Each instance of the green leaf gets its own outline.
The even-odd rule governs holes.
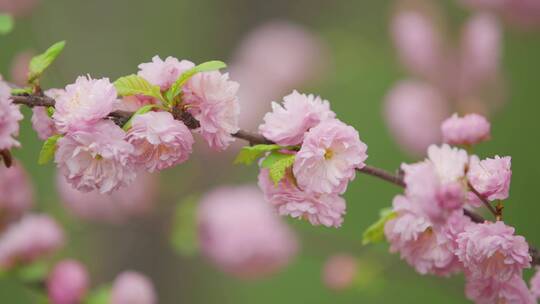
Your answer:
[[[198,252],[199,248],[197,233],[197,225],[196,216],[198,200],[198,197],[194,196],[189,196],[177,205],[174,218],[171,234],[171,242],[174,249],[180,254],[186,256],[193,256]]]
[[[153,97],[158,99],[163,100],[160,90],[160,86],[150,84],[147,80],[135,74],[132,74],[127,76],[121,77],[114,82],[114,85],[117,91],[119,96],[143,95]]]
[[[366,229],[363,234],[362,244],[365,245],[372,243],[377,243],[382,241],[385,239],[384,232],[384,227],[386,222],[396,217],[397,214],[390,208],[385,208],[380,211],[380,217],[377,222],[373,224]]]
[[[88,295],[83,303],[86,304],[108,304],[110,303],[111,293],[111,287],[107,285],[106,286],[102,286],[96,289],[95,289]]]
[[[58,140],[63,136],[60,135],[54,135],[50,137],[43,143],[43,145],[39,155],[38,164],[43,165],[48,163],[53,157],[56,150],[56,144]]]
[[[295,154],[285,154],[274,151],[264,159],[260,165],[264,168],[268,168],[270,177],[276,185],[282,180],[285,175],[287,168],[291,167],[295,160]]]
[[[176,81],[166,93],[166,97],[171,103],[173,99],[180,94],[182,86],[193,76],[198,73],[212,71],[221,69],[227,66],[224,62],[220,61],[209,61],[198,65],[184,72]]]
[[[50,47],[43,53],[32,58],[29,65],[29,70],[28,83],[34,83],[36,79],[38,79],[46,69],[46,68],[50,66],[63,50],[65,46],[65,41],[61,41],[54,44]]]
[[[17,278],[26,283],[39,282],[44,280],[47,275],[49,271],[49,265],[43,261],[39,261],[26,265],[20,267],[15,270],[15,274]]]
[[[0,14],[0,35],[5,35],[9,33],[13,30],[14,24],[14,22],[13,17],[7,14]]]
[[[147,113],[153,109],[153,108],[157,108],[160,106],[153,104],[149,104],[151,105],[147,105],[143,106],[136,111],[129,119],[124,125],[123,127],[122,127],[124,131],[128,131],[131,127],[132,123],[132,121],[135,117],[135,116]]]
[[[24,87],[26,88],[14,88],[11,90],[11,94],[14,95],[18,95],[31,94],[32,92],[32,88],[28,87]]]
[[[52,107],[47,107],[47,115],[52,118],[53,115],[55,111],[55,108],[51,106]]]
[[[249,165],[262,156],[266,152],[283,149],[285,148],[275,144],[260,144],[253,146],[247,146],[243,147],[239,153],[234,161],[234,164],[242,164]]]

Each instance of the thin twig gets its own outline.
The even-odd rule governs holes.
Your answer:
[[[473,192],[482,202],[495,217],[499,219],[500,215],[497,211],[485,197],[476,190],[472,184],[468,183],[468,186],[471,192]]]
[[[401,187],[405,187],[405,184],[402,177],[398,176],[379,168],[374,167],[367,165],[366,165],[362,168],[357,170],[359,171],[359,172],[379,178],[388,182],[392,183]]]

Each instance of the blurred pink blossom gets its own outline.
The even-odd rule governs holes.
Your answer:
[[[535,269],[535,272],[530,282],[530,288],[531,292],[533,295],[537,300],[540,299],[540,270],[539,272],[540,267],[537,266]]]
[[[158,302],[157,294],[153,285],[149,278],[135,271],[125,271],[117,276],[112,286],[110,304],[157,304]]]
[[[474,113],[460,117],[456,114],[447,119],[442,123],[441,128],[443,139],[444,142],[452,145],[465,145],[469,146],[488,140],[490,137],[491,126],[488,120],[482,116]]]
[[[63,260],[57,263],[49,274],[47,280],[48,297],[52,304],[74,304],[81,303],[86,295],[90,284],[89,280],[89,276],[85,267],[79,262],[75,260]]]
[[[540,2],[536,0],[459,0],[463,5],[469,8],[482,11],[490,11],[499,14],[509,22],[523,28],[538,28],[540,25]]]
[[[333,290],[342,290],[346,289],[352,285],[357,276],[358,272],[358,264],[357,259],[353,256],[349,254],[335,254],[327,259],[324,265],[323,270],[322,276],[323,282],[325,286]]]
[[[140,172],[137,176],[133,183],[110,194],[101,194],[96,190],[89,192],[81,192],[72,187],[62,175],[57,175],[57,188],[63,204],[71,213],[80,218],[93,221],[102,221],[114,223],[121,223],[129,218],[134,217],[142,216],[151,211],[156,203],[157,198],[158,180],[155,174]]]
[[[23,16],[29,14],[36,6],[41,0],[0,0],[0,12],[5,12],[17,16]]]
[[[18,162],[9,168],[7,168],[0,164],[0,226],[5,223],[19,218],[23,213],[31,208],[33,204],[33,189],[29,179],[23,167]]]
[[[286,224],[281,221],[269,204],[265,201],[262,193],[254,186],[239,186],[237,187],[224,187],[213,190],[203,197],[198,210],[198,216],[199,238],[203,253],[222,270],[242,278],[253,279],[269,275],[278,271],[287,265],[297,252],[298,246],[296,237]]]
[[[11,80],[17,85],[22,87],[26,85],[29,69],[29,65],[30,61],[33,56],[33,52],[29,51],[24,51],[17,54],[13,60],[11,66],[11,73],[10,71]],[[0,0],[1,4],[2,0]]]
[[[19,133],[19,121],[23,119],[23,116],[20,111],[20,106],[12,103],[11,98],[11,89],[6,82],[2,81],[2,77],[0,75],[0,150],[9,149],[16,147],[20,147],[20,143],[16,139]]]
[[[533,304],[537,303],[527,287],[527,285],[520,275],[515,275],[510,280],[503,282],[491,279],[482,279],[467,277],[465,291],[467,298],[473,301],[477,304],[492,304],[497,303],[520,304]]]
[[[12,223],[0,237],[0,268],[9,268],[19,263],[29,263],[37,259],[48,255],[59,249],[64,243],[64,234],[61,228],[55,220],[46,215],[28,214],[23,217],[20,221]]]

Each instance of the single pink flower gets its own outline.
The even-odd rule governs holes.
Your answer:
[[[428,160],[432,163],[437,174],[441,182],[445,183],[450,182],[458,182],[465,178],[465,170],[469,161],[469,157],[466,151],[455,147],[451,147],[446,144],[440,146],[432,145],[428,148]]]
[[[349,254],[337,254],[330,257],[325,263],[323,267],[322,279],[325,286],[333,290],[337,291],[346,289],[350,287],[354,282],[358,274],[358,264],[357,259],[353,256]]]
[[[519,275],[515,275],[507,281],[503,282],[491,279],[481,279],[474,277],[467,277],[465,291],[467,298],[478,304],[492,304],[496,303],[515,304],[535,304],[536,302],[523,279]]]
[[[540,267],[537,266],[536,269],[535,273],[531,279],[530,282],[530,290],[532,294],[537,300],[540,299],[540,270],[539,272]]]
[[[33,190],[29,179],[24,169],[19,163],[15,163],[12,167],[8,168],[0,164],[0,225],[18,218],[31,208],[33,204]]]
[[[360,140],[358,132],[352,127],[345,124],[338,120],[327,120],[308,131],[300,150],[297,154],[293,167],[293,171],[299,187],[310,192],[332,194],[330,193],[342,194],[346,190],[348,183],[355,178],[356,169],[364,167],[367,156],[367,145]]]
[[[0,237],[0,268],[9,268],[14,266],[19,263],[29,263],[37,259],[50,254],[59,249],[64,243],[64,233],[58,224],[51,218],[45,215],[40,215],[30,214],[24,216],[21,220],[10,225],[7,229]]]
[[[97,189],[90,192],[82,192],[72,187],[63,176],[57,174],[57,189],[64,207],[72,214],[81,219],[100,222],[123,223],[128,219],[143,216],[151,212],[156,203],[158,186],[158,178],[155,174],[151,174],[144,172],[140,172],[131,184],[109,194],[101,194]]]
[[[427,15],[419,11],[408,9],[399,12],[395,15],[392,21],[392,37],[402,64],[413,73],[417,74],[426,78],[430,78],[437,74],[443,60],[443,43],[434,21]]]
[[[71,185],[81,191],[88,192],[96,189],[101,193],[109,193],[129,184],[134,180],[136,173],[131,158],[133,151],[133,146],[124,140],[125,132],[110,120],[101,120],[92,129],[76,131],[58,140],[55,161],[60,171]]]
[[[294,218],[306,219],[313,225],[323,225],[329,227],[340,227],[343,222],[343,218],[346,212],[346,204],[344,199],[336,194],[322,194],[309,192],[300,190],[294,183],[292,175],[288,176],[281,181],[276,186],[270,178],[267,169],[261,169],[258,178],[258,183],[268,201],[274,206],[280,215],[288,215]]]
[[[399,195],[394,198],[393,205],[393,211],[396,212],[396,217],[388,221],[385,225],[384,232],[389,243],[391,252],[399,252],[401,256],[407,263],[413,267],[421,274],[433,274],[443,276],[448,276],[461,270],[461,265],[454,253],[455,247],[455,243],[452,237],[468,223],[462,220],[452,221],[456,226],[451,227],[445,226],[434,226],[418,209],[406,196]]]
[[[503,200],[508,198],[512,173],[511,168],[511,157],[508,156],[504,157],[495,156],[494,158],[487,158],[481,161],[476,155],[472,155],[470,160],[469,169],[467,176],[470,183],[477,191],[489,200]]]
[[[9,149],[16,147],[20,147],[20,143],[15,139],[19,133],[19,121],[23,119],[23,116],[20,111],[20,106],[12,103],[11,98],[11,89],[4,81],[3,82],[0,75],[0,150]]]
[[[52,304],[74,304],[81,303],[87,293],[90,284],[87,270],[81,263],[75,260],[62,260],[54,266],[47,279],[47,285],[48,297]]]
[[[239,83],[229,80],[228,74],[222,74],[218,71],[195,74],[184,87],[184,97],[183,99],[188,107],[188,111],[199,121],[200,125],[196,132],[200,133],[211,148],[220,151],[226,149],[234,140],[231,134],[236,133],[239,129],[238,122],[240,110],[237,95]]]
[[[132,123],[132,126],[127,135],[127,141],[134,146],[134,151],[133,155],[135,164],[144,168],[150,172],[161,170],[177,165],[186,161],[191,153],[194,140],[190,131],[181,121],[175,120],[171,114],[167,112],[149,112],[144,114],[135,116]]]
[[[473,145],[488,140],[490,137],[490,124],[485,117],[477,114],[470,114],[460,117],[456,114],[455,114],[444,121],[441,126],[442,133],[444,142],[453,145]]]
[[[242,186],[238,187],[223,187],[212,191],[203,197],[198,209],[199,239],[203,253],[217,266],[224,271],[242,278],[257,278],[272,274],[284,268],[296,254],[298,246],[296,237],[286,224],[277,216],[271,206],[266,202],[260,190],[253,186]]]
[[[530,267],[531,257],[528,252],[529,247],[524,237],[514,235],[514,228],[508,226],[499,221],[495,223],[486,222],[481,224],[467,226],[464,232],[459,235],[457,240],[458,244],[458,248],[455,253],[459,258],[472,277],[476,277],[480,279],[493,279],[501,282],[511,280],[513,277],[522,275],[522,269]]]
[[[138,75],[142,77],[152,84],[160,87],[162,91],[168,90],[173,83],[185,72],[195,66],[191,61],[185,60],[180,61],[176,58],[169,56],[164,61],[157,55],[152,58],[152,62],[143,63],[138,66],[139,70]]]
[[[264,123],[259,126],[259,132],[266,138],[284,146],[301,144],[307,131],[324,121],[335,118],[335,113],[331,111],[329,102],[317,96],[301,94],[294,90],[292,93],[284,97],[283,106],[273,101],[272,106],[272,112],[267,113],[264,117]]]
[[[151,281],[145,276],[137,272],[131,271],[125,271],[118,275],[114,281],[111,290],[111,295],[110,304],[156,304],[158,301],[155,289]]]
[[[66,133],[88,128],[95,124],[109,114],[112,110],[117,97],[117,93],[115,87],[110,82],[108,78],[96,79],[89,77],[79,76],[74,84],[67,85],[65,89],[65,93],[60,95],[56,98],[55,111],[53,115],[57,128],[61,133]]]
[[[405,80],[397,83],[389,92],[385,98],[385,118],[389,126],[390,131],[402,149],[414,155],[425,155],[426,148],[431,144],[435,144],[441,142],[441,136],[440,125],[450,113],[449,106],[446,100],[442,94],[437,88],[426,83],[412,80]]]

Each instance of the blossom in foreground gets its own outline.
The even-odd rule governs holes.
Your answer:
[[[300,190],[294,183],[292,176],[287,176],[279,182],[277,187],[269,177],[269,173],[267,169],[261,169],[258,178],[258,184],[265,196],[266,200],[270,202],[276,209],[280,215],[288,215],[294,218],[306,219],[313,225],[323,225],[329,227],[340,227],[343,222],[343,218],[346,212],[346,204],[344,199],[336,194],[320,194]]]
[[[184,87],[184,99],[188,110],[201,125],[195,132],[199,132],[212,149],[219,151],[225,150],[234,140],[233,134],[239,130],[238,122],[240,110],[237,95],[239,83],[229,80],[229,75],[215,71],[213,72],[199,73],[192,77]]]
[[[64,233],[58,224],[51,218],[45,215],[35,215],[31,214],[25,216],[19,221],[10,225],[0,238],[0,268],[9,268],[19,263],[29,263],[39,258],[50,254],[54,252],[62,246],[64,242]]]
[[[537,265],[535,274],[533,276],[530,281],[530,289],[532,294],[536,299],[540,299],[540,273],[539,268]]]
[[[198,219],[199,239],[203,253],[217,266],[224,271],[242,278],[256,278],[269,275],[278,271],[287,265],[297,252],[298,243],[295,236],[286,224],[281,221],[269,204],[265,200],[260,190],[253,186],[242,186],[238,187],[225,187],[214,190],[203,197],[198,209]]]
[[[65,133],[83,130],[90,127],[108,115],[112,110],[117,97],[117,93],[115,88],[108,78],[96,79],[89,77],[79,76],[75,83],[66,86],[64,94],[60,94],[56,99],[54,118],[58,131]]]
[[[324,121],[335,118],[335,114],[330,108],[329,102],[317,96],[302,94],[294,90],[292,93],[284,97],[282,106],[274,101],[272,104],[272,112],[267,113],[264,117],[264,123],[259,126],[259,132],[266,138],[279,144],[284,146],[301,144],[307,131]]]
[[[125,132],[110,120],[104,120],[99,122],[90,130],[84,130],[76,131],[58,140],[55,161],[60,171],[72,186],[81,191],[88,192],[93,190],[97,190],[101,193],[109,193],[121,187],[130,184],[134,179],[136,174],[134,166],[131,161],[131,155],[133,151],[132,145],[124,141]]]
[[[495,303],[516,304],[535,304],[536,302],[529,290],[526,283],[519,275],[515,275],[507,281],[503,282],[491,279],[482,279],[467,277],[467,279],[465,291],[467,298],[473,301],[477,304],[491,304]]]
[[[28,177],[22,166],[18,163],[8,168],[0,164],[0,225],[18,218],[23,215],[23,213],[31,208],[33,204],[33,189]]]
[[[0,75],[0,150],[9,149],[16,147],[20,147],[20,143],[15,138],[19,133],[19,121],[23,119],[23,117],[20,111],[20,106],[12,103],[11,98],[11,88],[4,82],[3,82]]]
[[[418,211],[417,207],[405,196],[399,195],[394,198],[393,205],[393,210],[398,215],[385,224],[384,230],[386,237],[390,244],[390,252],[398,252],[404,260],[421,274],[431,274],[447,276],[461,270],[461,266],[457,258],[454,253],[454,242],[451,236],[457,233],[465,227],[469,223],[465,220],[460,218],[453,222],[452,232],[447,230],[451,227],[441,227],[433,226],[429,219],[423,216]]]
[[[89,286],[89,276],[85,267],[79,262],[75,260],[62,260],[54,266],[47,279],[47,285],[48,297],[52,304],[70,304],[81,303],[87,293]]]
[[[453,145],[473,145],[488,140],[490,137],[490,124],[486,118],[477,114],[468,114],[460,118],[456,113],[443,122],[441,126],[442,134],[444,142]]]
[[[138,75],[154,85],[160,86],[161,90],[164,91],[168,90],[175,81],[185,72],[195,66],[191,61],[185,60],[180,61],[176,58],[170,56],[163,60],[158,56],[154,56],[151,62],[143,63],[138,66],[139,70]]]
[[[466,227],[465,231],[459,235],[457,240],[458,246],[456,254],[466,269],[470,272],[470,276],[480,279],[492,279],[503,282],[511,280],[514,276],[521,276],[523,268],[530,268],[531,258],[529,254],[529,247],[524,237],[514,235],[514,228],[507,226],[503,222],[499,221],[494,223],[487,222]]]
[[[134,146],[134,151],[133,155],[135,164],[144,167],[147,171],[152,172],[165,169],[178,164],[185,162],[191,153],[194,140],[190,131],[181,121],[175,120],[171,114],[167,112],[149,112],[144,114],[135,116],[133,120],[132,126],[127,135],[127,141]]]
[[[134,271],[125,271],[117,276],[113,283],[111,290],[111,295],[110,304],[155,304],[158,302],[156,292],[152,283],[146,276]]]
[[[477,191],[489,200],[503,200],[508,198],[512,173],[511,168],[511,157],[508,156],[504,157],[495,156],[494,158],[488,158],[481,161],[477,156],[473,155],[470,160],[469,169],[467,176],[470,183]]]
[[[349,287],[353,284],[356,277],[358,273],[358,265],[357,260],[355,257],[348,254],[337,254],[330,257],[324,264],[322,276],[323,282],[325,286],[333,290],[343,290]]]
[[[140,172],[131,184],[109,194],[101,194],[97,189],[90,192],[82,192],[72,187],[64,177],[60,175],[57,176],[57,188],[63,205],[71,213],[77,217],[85,220],[115,223],[122,223],[130,218],[143,216],[149,213],[155,206],[158,187],[157,175],[143,172]]]
[[[38,137],[42,140],[45,140],[51,136],[57,133],[57,132],[54,120],[48,115],[47,107],[32,107],[33,114],[31,120],[33,129],[37,132]],[[62,89],[50,89],[45,91],[45,95],[56,100],[62,95],[66,92]]]
[[[342,194],[346,189],[349,182],[355,178],[356,169],[364,167],[367,156],[367,145],[360,140],[358,132],[354,128],[334,119],[325,121],[308,131],[300,150],[297,154],[295,160],[293,167],[293,171],[299,186],[303,189],[310,192],[331,194],[333,193]]]

